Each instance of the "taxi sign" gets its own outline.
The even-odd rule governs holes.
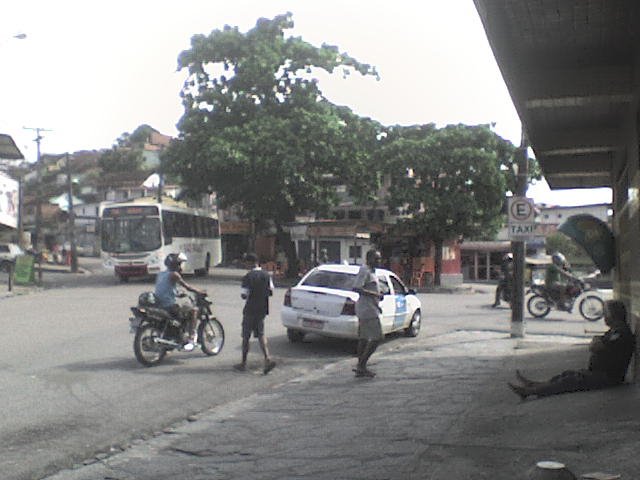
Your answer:
[[[530,240],[534,238],[536,233],[535,212],[533,199],[525,197],[513,196],[508,199],[508,234],[510,239],[515,240]]]

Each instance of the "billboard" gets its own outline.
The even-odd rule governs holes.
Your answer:
[[[18,228],[19,195],[19,183],[15,180],[0,171],[0,225],[14,228]]]

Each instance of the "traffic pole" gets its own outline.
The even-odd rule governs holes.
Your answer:
[[[524,280],[526,248],[525,241],[521,240],[515,240],[511,242],[514,263],[513,276],[513,285],[511,299],[511,338],[521,338],[525,336],[524,307],[524,290],[525,284]],[[528,159],[526,135],[522,126],[520,150],[517,164],[515,195],[521,197],[525,197],[527,188],[528,178]]]

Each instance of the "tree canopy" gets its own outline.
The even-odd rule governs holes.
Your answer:
[[[137,127],[132,133],[124,132],[115,142],[111,149],[104,151],[98,159],[98,164],[104,175],[102,180],[106,182],[113,181],[117,181],[122,178],[122,174],[130,176],[133,172],[142,173],[144,161],[143,153],[144,145],[149,139],[151,132],[158,133],[157,130],[148,125],[144,124]]]
[[[443,242],[463,237],[468,238],[494,235],[502,222],[501,212],[507,188],[507,170],[504,166],[511,163],[516,150],[514,146],[491,131],[488,125],[471,126],[461,125],[451,125],[437,130],[434,125],[391,128],[386,144],[380,151],[381,158],[391,176],[390,205],[404,209],[412,217],[406,221],[416,233],[421,234],[433,241],[436,247],[436,267],[435,281],[438,285]]]
[[[381,127],[374,121],[358,117],[344,107],[337,107],[323,97],[313,73],[317,68],[332,73],[340,68],[345,75],[356,70],[364,75],[377,75],[373,67],[359,62],[334,46],[314,46],[297,37],[285,37],[285,31],[293,27],[291,13],[270,19],[260,19],[254,28],[245,33],[228,26],[207,35],[194,35],[190,49],[181,53],[178,60],[178,70],[187,69],[189,74],[182,90],[184,114],[179,123],[180,138],[170,146],[166,159],[166,171],[180,174],[183,184],[194,193],[215,190],[223,206],[233,204],[240,205],[249,219],[258,222],[265,219],[273,220],[278,225],[293,220],[296,214],[307,212],[324,213],[334,201],[336,182],[354,184],[357,196],[366,196],[366,191],[376,187],[378,175],[369,175],[365,181],[360,178],[373,154]]]

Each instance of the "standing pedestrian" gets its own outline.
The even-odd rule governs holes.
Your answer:
[[[501,263],[501,267],[499,282],[495,294],[495,301],[491,308],[495,308],[499,306],[503,292],[507,291],[507,297],[510,304],[511,298],[511,290],[513,283],[513,255],[509,252],[503,256]]]
[[[381,260],[380,252],[372,249],[366,253],[366,265],[362,265],[355,279],[353,290],[360,294],[356,303],[355,310],[358,320],[358,363],[354,371],[356,377],[374,377],[375,373],[367,368],[367,362],[376,349],[383,336],[379,316],[381,312],[379,303],[382,298],[380,286],[375,270]]]
[[[273,283],[269,273],[261,269],[255,254],[250,253],[245,256],[247,267],[251,270],[242,278],[242,285],[241,296],[245,301],[242,324],[242,362],[234,367],[238,371],[246,371],[247,358],[249,350],[249,342],[252,334],[258,339],[264,358],[263,374],[267,374],[276,366],[276,362],[271,359],[264,330],[264,321],[269,312],[269,298],[273,293]]]

